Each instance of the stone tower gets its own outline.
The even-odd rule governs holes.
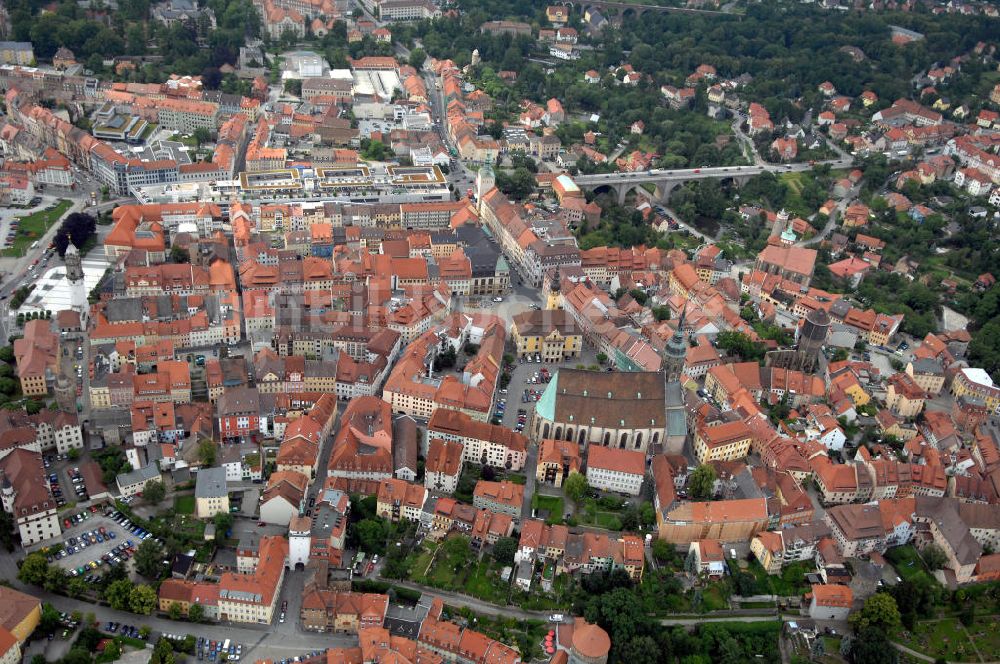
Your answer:
[[[470,65],[474,67],[478,66],[481,62],[481,57],[478,49],[475,49],[472,51]]]
[[[3,509],[7,512],[13,514],[14,508],[14,502],[16,498],[16,492],[5,473],[0,473],[2,476],[2,481],[0,481],[0,498],[2,501]]]
[[[489,164],[485,164],[478,170],[476,178],[476,188],[475,192],[476,198],[476,207],[478,212],[482,213],[483,198],[485,194],[495,187],[495,173],[493,169]]]
[[[815,368],[830,331],[831,325],[831,320],[827,312],[821,308],[817,308],[807,314],[798,332],[798,342],[797,353],[799,357],[798,362],[803,371],[812,372]]]
[[[545,293],[545,304],[544,308],[547,310],[555,310],[563,308],[563,300],[561,292],[561,275],[558,267],[557,267],[552,278],[547,285],[548,286]]]
[[[54,395],[58,407],[62,412],[72,413],[76,413],[76,394],[75,383],[68,377],[60,373],[56,378],[54,388]]]
[[[89,307],[81,255],[76,247],[70,239],[64,257],[67,281],[70,286],[70,308],[78,312],[81,320],[81,329],[87,330]]]

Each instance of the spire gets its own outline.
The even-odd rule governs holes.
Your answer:
[[[561,280],[559,267],[557,264],[554,274],[550,287],[551,292],[556,293],[560,291],[560,286]]]

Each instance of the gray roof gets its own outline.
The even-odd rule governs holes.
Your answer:
[[[137,470],[135,470],[125,473],[119,474],[116,479],[119,487],[128,486],[154,479],[159,479],[161,474],[159,468],[156,463],[149,463]]]
[[[198,471],[196,478],[195,498],[219,498],[228,495],[226,480],[226,470],[221,467],[215,467],[211,468],[203,468]]]

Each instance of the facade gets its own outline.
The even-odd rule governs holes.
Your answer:
[[[300,618],[304,629],[311,631],[337,633],[358,633],[361,629],[381,627],[387,612],[389,599],[387,595],[370,593],[340,592],[311,585],[304,590],[300,612]]]
[[[743,421],[739,420],[733,422],[711,426],[700,425],[696,429],[694,441],[694,449],[698,462],[702,464],[712,461],[731,461],[745,458],[749,454],[752,432]]]
[[[50,491],[40,453],[19,447],[14,449],[0,459],[0,497],[4,511],[11,515],[17,526],[21,539],[22,546],[27,546],[59,536],[61,532],[57,512],[56,502]]]
[[[4,607],[0,613],[0,626],[13,637],[19,645],[26,642],[41,620],[41,602],[35,597],[6,586],[0,586],[0,607]]]
[[[842,621],[846,620],[853,606],[853,593],[849,587],[836,584],[823,585],[814,583],[810,594],[809,609],[809,616],[815,620],[835,620]]]
[[[518,357],[540,355],[543,362],[552,363],[565,361],[579,356],[582,348],[582,334],[575,321],[565,310],[530,310],[514,316],[511,329]]]
[[[527,455],[527,438],[519,433],[503,426],[482,422],[458,411],[446,409],[438,409],[432,415],[427,426],[428,436],[452,442],[459,442],[464,446],[463,455],[463,462],[503,469],[516,472],[524,468]]]
[[[753,498],[707,502],[670,503],[667,507],[661,499],[657,513],[657,521],[659,538],[674,544],[688,544],[693,541],[711,539],[727,542],[745,542],[766,528],[770,522],[765,498]]]
[[[582,459],[579,445],[575,442],[550,439],[544,439],[539,443],[536,467],[536,481],[552,484],[558,488],[572,472],[579,473],[582,467]]]
[[[646,455],[638,451],[591,446],[588,453],[586,475],[588,484],[595,489],[635,496],[640,495],[646,466]]]

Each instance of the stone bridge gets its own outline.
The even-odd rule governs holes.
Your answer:
[[[613,191],[620,205],[624,202],[629,193],[638,192],[650,197],[653,202],[662,203],[668,201],[671,193],[675,188],[687,182],[698,180],[713,179],[724,181],[729,180],[736,186],[740,186],[756,175],[766,172],[782,173],[812,170],[815,164],[800,163],[783,165],[769,164],[746,166],[713,167],[682,169],[655,169],[631,172],[617,172],[605,174],[578,175],[572,179],[582,189],[594,191],[607,190]],[[851,165],[851,160],[839,159],[815,163],[829,164],[833,168],[844,168]]]

